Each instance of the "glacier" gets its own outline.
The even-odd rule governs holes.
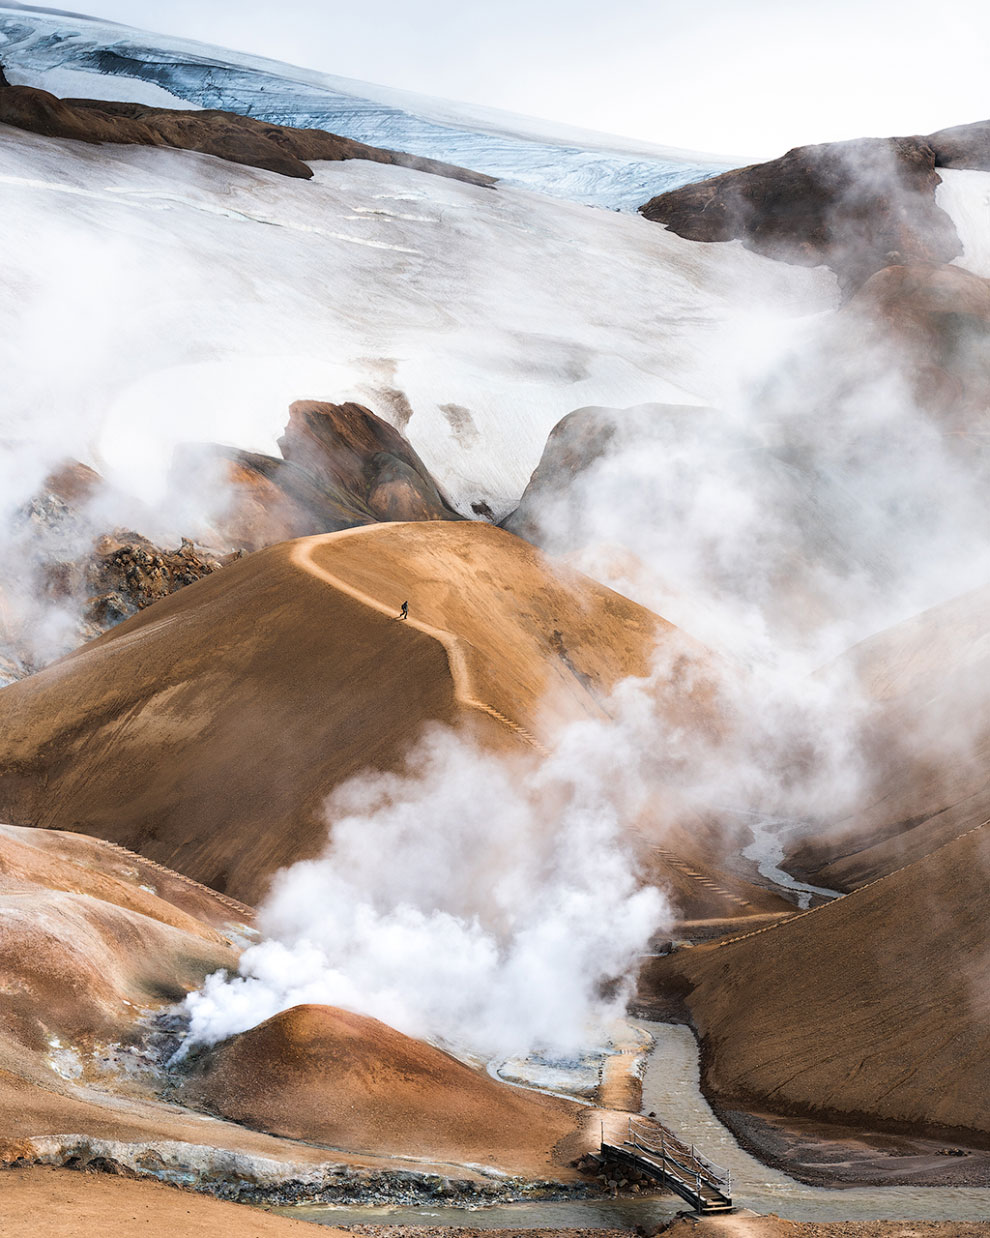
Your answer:
[[[0,6],[0,58],[12,83],[37,86],[65,96],[123,99],[157,105],[229,110],[273,123],[322,129],[376,146],[433,158],[493,175],[505,182],[590,206],[632,212],[654,195],[716,174],[739,162],[660,146],[655,147],[468,105],[461,105],[285,65],[275,61],[171,37],[149,34],[103,20],[7,3]]]

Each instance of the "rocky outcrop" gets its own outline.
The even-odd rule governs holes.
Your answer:
[[[913,262],[947,263],[962,252],[952,220],[936,205],[935,192],[939,182],[937,153],[929,139],[910,137],[851,141],[795,148],[777,160],[741,168],[655,197],[641,208],[641,214],[688,239],[706,242],[740,239],[746,247],[776,259],[807,266],[827,265],[836,272],[845,291],[856,289],[882,267]]]
[[[309,162],[356,159],[407,167],[484,186],[496,183],[492,177],[430,159],[381,149],[316,129],[295,129],[224,111],[173,110],[136,103],[81,99],[61,99],[43,90],[25,86],[9,86],[0,93],[0,122],[41,135],[97,143],[170,147],[192,151],[306,180],[314,174]]]
[[[285,461],[303,470],[328,494],[341,493],[349,503],[368,510],[375,521],[461,519],[439,490],[425,465],[401,433],[370,410],[353,402],[337,405],[312,401],[298,401],[291,406],[289,423],[278,443]]]
[[[83,583],[89,594],[87,618],[102,628],[144,609],[179,589],[210,574],[237,558],[238,554],[219,557],[183,538],[179,547],[174,549],[160,548],[144,537],[129,530],[119,529],[98,539],[91,556],[82,563]]]
[[[990,171],[990,120],[980,122],[943,129],[928,136],[927,141],[935,151],[937,167]]]
[[[35,628],[44,628],[56,616],[68,648],[92,639],[129,616],[240,557],[240,551],[219,553],[182,538],[177,548],[161,547],[132,529],[120,528],[98,534],[95,514],[107,490],[99,474],[79,462],[67,462],[46,479],[33,498],[16,513],[7,533],[17,566],[6,565],[5,582],[13,586],[14,602],[0,617],[0,683],[11,682],[31,673],[61,651],[35,641]]]

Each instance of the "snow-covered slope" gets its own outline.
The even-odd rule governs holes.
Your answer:
[[[950,215],[963,246],[963,253],[954,263],[984,278],[990,278],[990,173],[972,170],[938,169],[942,184],[937,189],[937,204]]]
[[[471,106],[454,104],[288,66],[277,62],[83,17],[76,17],[0,4],[0,57],[12,82],[40,86],[56,94],[125,99],[162,105],[220,108],[291,126],[320,128],[370,144],[434,158],[494,175],[508,182],[591,205],[633,210],[654,195],[724,170],[731,161],[684,151],[646,146]]]
[[[505,186],[490,190],[406,169],[358,161],[321,164],[309,183],[170,149],[100,147],[6,130],[0,143],[0,189],[5,210],[0,252],[7,294],[0,301],[0,363],[5,393],[0,438],[20,448],[6,494],[26,493],[43,465],[67,454],[88,459],[153,499],[162,493],[171,446],[181,441],[214,439],[272,452],[290,399],[362,400],[401,428],[462,512],[483,501],[502,516],[521,494],[553,425],[579,405],[721,402],[739,360],[781,340],[788,320],[835,304],[832,274],[774,263],[736,246],[690,243],[638,217],[595,210]]]

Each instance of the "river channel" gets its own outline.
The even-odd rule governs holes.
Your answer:
[[[638,1026],[654,1037],[643,1081],[643,1111],[655,1111],[673,1129],[696,1145],[705,1156],[733,1173],[733,1203],[761,1213],[774,1213],[793,1220],[990,1220],[990,1188],[890,1186],[831,1189],[808,1186],[764,1165],[742,1149],[708,1104],[700,1090],[697,1042],[689,1029],[679,1025],[639,1022]],[[591,1229],[630,1228],[669,1219],[686,1207],[677,1197],[522,1202],[472,1209],[432,1205],[420,1207],[378,1205],[368,1206],[300,1205],[276,1210],[281,1214],[326,1225],[372,1224],[467,1227],[486,1229],[586,1228]]]

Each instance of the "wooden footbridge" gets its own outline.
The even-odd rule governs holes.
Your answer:
[[[694,1147],[685,1143],[658,1121],[631,1116],[628,1123],[628,1138],[621,1144],[608,1142],[603,1135],[601,1145],[602,1161],[620,1166],[628,1175],[654,1181],[679,1195],[697,1212],[707,1214],[725,1213],[732,1210],[731,1187],[731,1174],[702,1156]]]

